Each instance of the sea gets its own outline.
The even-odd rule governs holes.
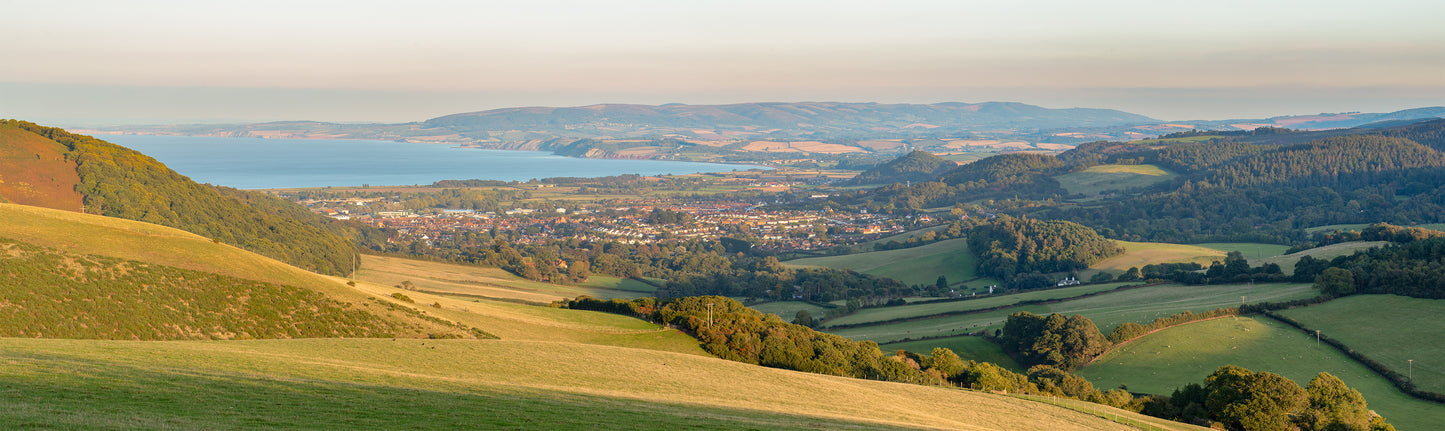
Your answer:
[[[437,181],[470,179],[518,181],[556,177],[597,177],[629,174],[650,175],[741,171],[766,168],[748,165],[649,160],[591,159],[560,156],[547,152],[475,149],[448,145],[366,140],[279,139],[139,135],[95,135],[101,139],[133,149],[152,157],[197,182],[243,189],[365,186],[429,185]]]

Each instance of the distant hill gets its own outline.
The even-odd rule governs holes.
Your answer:
[[[72,211],[84,210],[89,213],[141,221],[178,228],[254,251],[306,269],[333,275],[349,272],[355,264],[357,253],[346,229],[293,203],[256,193],[199,184],[141,153],[91,137],[21,121],[0,120],[0,154],[20,155],[0,158],[0,179],[10,185],[0,185],[0,196],[15,203],[29,203]]]
[[[875,134],[879,132],[936,131],[954,131],[981,128],[1015,128],[1038,129],[1157,122],[1152,118],[1110,109],[1051,109],[1011,102],[908,104],[802,102],[798,103],[749,103],[725,105],[698,105],[670,104],[662,106],[611,104],[566,108],[537,107],[500,109],[450,115],[427,120],[425,126],[452,130],[465,134],[491,134],[514,130],[590,131],[606,135],[622,135],[653,130],[702,128],[720,130],[734,130],[748,134],[765,135],[776,132],[797,136],[821,133]]]
[[[851,179],[840,183],[840,185],[854,185],[885,184],[914,181],[924,181],[932,179],[943,171],[956,167],[955,163],[923,151],[915,151],[901,157],[874,167],[863,172]]]

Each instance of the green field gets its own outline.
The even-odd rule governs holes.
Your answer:
[[[928,316],[951,312],[978,310],[1016,304],[1022,302],[1068,298],[1115,289],[1132,283],[1107,283],[1034,291],[1029,291],[1016,294],[988,296],[977,299],[961,301],[938,302],[887,307],[861,309],[852,314],[828,321],[827,325],[845,325],[878,322],[898,319]]]
[[[910,285],[933,285],[941,274],[954,284],[976,278],[976,258],[969,249],[966,238],[956,238],[918,247],[835,256],[798,259],[785,262],[789,266],[799,267],[808,266],[849,269],[863,273],[895,279]]]
[[[814,319],[821,319],[828,309],[823,307],[800,301],[771,301],[748,305],[748,307],[764,313],[769,313],[777,315],[791,323],[799,310],[806,310],[812,315]]]
[[[1251,265],[1259,265],[1269,263],[1279,264],[1285,274],[1293,275],[1295,264],[1304,256],[1310,256],[1317,259],[1332,259],[1339,256],[1349,255],[1361,250],[1382,246],[1390,243],[1385,241],[1355,241],[1328,245],[1314,248],[1290,254],[1266,258],[1257,262],[1251,261]]]
[[[1120,191],[1147,186],[1172,179],[1175,175],[1153,165],[1101,165],[1090,167],[1084,171],[1060,175],[1054,177],[1069,193],[1090,196],[1112,191]]]
[[[1170,285],[1144,287],[1047,305],[1027,305],[989,312],[924,319],[895,323],[833,330],[827,331],[847,337],[883,343],[911,338],[957,335],[982,330],[990,331],[1001,328],[1008,315],[1020,311],[1027,311],[1042,315],[1053,313],[1080,314],[1091,319],[1106,334],[1119,324],[1130,321],[1143,324],[1184,311],[1203,312],[1240,304],[1242,295],[1248,303],[1287,301],[1315,297],[1311,284],[1275,284],[1198,286]]]
[[[855,247],[861,252],[867,252],[874,251],[873,245],[878,244],[885,243],[892,241],[904,242],[908,239],[921,236],[929,232],[935,232],[943,230],[947,228],[948,224],[943,224],[909,231],[863,243]]]
[[[1201,246],[1163,243],[1153,243],[1122,241],[1115,241],[1121,246],[1125,248],[1125,253],[1091,265],[1091,269],[1104,270],[1119,272],[1125,271],[1131,267],[1142,267],[1150,264],[1195,262],[1207,266],[1214,261],[1224,259],[1227,252]]]
[[[482,298],[506,299],[545,303],[585,295],[606,299],[617,298],[633,298],[652,295],[656,288],[640,281],[606,276],[592,276],[588,282],[578,285],[560,285],[524,279],[499,268],[443,263],[392,257],[363,255],[361,269],[355,274],[358,280],[390,286],[396,286],[409,281],[418,290],[435,293]]]
[[[1273,244],[1253,243],[1204,243],[1200,244],[1192,244],[1196,246],[1226,252],[1237,251],[1241,252],[1247,260],[1249,260],[1252,266],[1259,266],[1258,260],[1283,255],[1289,248],[1289,246]]]
[[[1402,374],[1412,374],[1417,387],[1426,391],[1445,393],[1445,324],[1440,320],[1445,314],[1445,300],[1412,298],[1392,295],[1358,295],[1341,298],[1321,304],[1281,311],[1281,314],[1333,338]],[[1411,366],[1408,361],[1413,359],[1413,372]]]
[[[992,363],[1005,367],[1017,372],[1027,371],[1004,352],[1000,346],[981,337],[973,336],[957,336],[936,339],[883,344],[879,347],[885,352],[893,352],[897,350],[903,350],[923,354],[930,354],[934,348],[941,347],[950,349],[964,359]]]
[[[1227,317],[1168,329],[1142,338],[1108,354],[1078,372],[1100,388],[1117,387],[1121,384],[1136,392],[1167,394],[1188,383],[1202,383],[1205,377],[1223,365],[1236,365],[1253,370],[1278,373],[1303,385],[1320,372],[1329,372],[1365,395],[1370,407],[1402,430],[1434,429],[1445,422],[1445,406],[1411,398],[1401,392],[1363,366],[1327,345],[1317,347],[1312,336],[1266,318]]]

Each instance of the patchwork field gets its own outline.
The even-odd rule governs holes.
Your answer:
[[[1100,330],[1107,333],[1122,322],[1148,323],[1159,317],[1166,317],[1183,311],[1202,312],[1240,304],[1242,298],[1246,303],[1274,302],[1310,298],[1316,295],[1309,284],[1277,284],[1190,286],[1170,284],[1144,287],[1045,305],[1028,305],[987,312],[916,320],[887,324],[838,329],[827,331],[847,337],[884,343],[907,339],[958,335],[981,330],[990,331],[1001,328],[1008,315],[1022,310],[1043,315],[1053,313],[1080,314],[1093,320]]]
[[[1122,241],[1115,241],[1126,249],[1125,253],[1105,260],[1092,265],[1090,269],[1115,271],[1122,272],[1131,267],[1142,267],[1149,264],[1195,262],[1207,266],[1214,261],[1218,260],[1222,261],[1227,252],[1199,246],[1162,243],[1153,243]]]
[[[1445,342],[1445,324],[1440,320],[1445,314],[1445,300],[1413,298],[1393,295],[1358,295],[1341,298],[1321,304],[1281,311],[1280,313],[1343,343],[1351,348],[1403,374],[1412,374],[1417,387],[1427,391],[1445,393]],[[1413,367],[1408,363],[1413,359]]]
[[[796,267],[811,266],[849,269],[863,273],[892,278],[910,285],[934,284],[940,275],[946,276],[951,283],[957,283],[978,277],[975,273],[977,264],[975,256],[970,252],[965,238],[957,238],[913,248],[791,260],[784,263]],[[974,288],[986,284],[979,282],[969,286]]]
[[[1153,165],[1100,165],[1090,167],[1083,171],[1060,175],[1054,177],[1069,193],[1090,196],[1112,191],[1121,191],[1140,187],[1144,187],[1172,179],[1176,175]]]
[[[1360,364],[1326,345],[1317,347],[1312,336],[1266,318],[1228,317],[1170,328],[1142,338],[1102,357],[1078,372],[1098,387],[1109,388],[1127,385],[1130,391],[1167,394],[1188,383],[1202,383],[1203,379],[1221,366],[1232,364],[1253,370],[1278,373],[1303,385],[1320,372],[1329,372],[1364,394],[1371,408],[1384,416],[1400,430],[1434,429],[1445,422],[1445,406],[1410,398]]]

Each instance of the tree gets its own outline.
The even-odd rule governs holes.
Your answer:
[[[1322,293],[1326,295],[1337,297],[1353,294],[1356,290],[1353,272],[1347,269],[1330,267],[1323,270],[1315,280],[1314,287]]]
[[[795,315],[795,317],[792,323],[800,325],[809,327],[813,327],[816,323],[813,317],[809,311],[805,309],[798,311]]]
[[[1363,431],[1371,428],[1371,415],[1364,398],[1358,391],[1348,387],[1344,382],[1329,373],[1322,372],[1309,382],[1306,389],[1310,403],[1309,409],[1302,418],[1302,425],[1310,429],[1319,430],[1356,430]]]
[[[1295,429],[1294,423],[1309,405],[1309,398],[1305,390],[1292,381],[1277,374],[1266,372],[1255,373],[1247,369],[1227,364],[1206,378],[1206,387],[1209,392],[1206,405],[1210,415],[1230,429],[1257,431],[1283,431]]]
[[[947,292],[949,289],[949,284],[945,275],[940,275],[935,284],[937,288],[940,292]]]

